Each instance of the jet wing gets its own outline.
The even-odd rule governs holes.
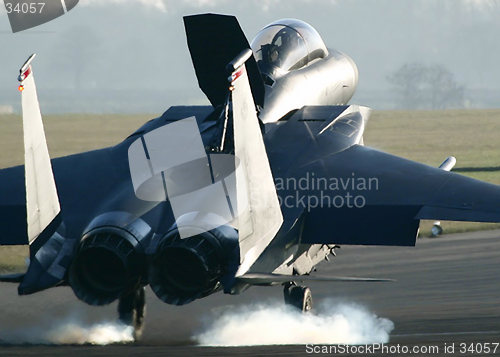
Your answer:
[[[290,226],[300,216],[304,223],[300,242],[307,244],[335,244],[411,246],[415,244],[420,219],[492,222],[500,222],[500,187],[440,169],[432,167],[362,146],[362,137],[367,118],[367,108],[352,106],[306,106],[290,116],[274,124],[266,125],[266,145],[284,218]]]
[[[359,145],[355,145],[336,154],[318,159],[296,170],[294,177],[300,178],[314,175],[316,186],[322,186],[304,193],[312,204],[307,213],[302,243],[364,244],[369,245],[414,245],[420,219],[489,222],[500,222],[500,187],[464,176],[408,160]],[[317,178],[325,178],[328,185],[318,182]],[[310,198],[312,194],[316,194],[319,202]]]
[[[121,167],[126,168],[126,166],[113,160],[109,149],[103,149],[51,160],[61,202],[61,207],[64,211],[65,220],[70,223],[78,221],[78,228],[82,228],[88,221],[98,208],[98,204],[106,193],[120,181]],[[0,245],[19,245],[28,244],[26,208],[26,198],[24,180],[24,165],[0,170]]]

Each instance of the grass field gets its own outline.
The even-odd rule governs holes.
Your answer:
[[[365,133],[365,144],[383,151],[433,166],[439,166],[446,157],[453,155],[457,158],[456,172],[496,184],[500,183],[500,110],[448,110],[444,111],[374,111]],[[155,115],[50,115],[44,116],[44,120],[49,147],[52,158],[113,145],[126,138],[129,134]],[[22,120],[20,115],[0,115],[0,169],[23,163]],[[17,247],[0,249],[0,270],[10,270],[17,266],[24,264],[25,248]],[[490,224],[451,222],[442,222],[442,227],[446,233],[458,232],[471,230],[499,228],[500,224]],[[429,236],[432,222],[422,221],[420,236]]]

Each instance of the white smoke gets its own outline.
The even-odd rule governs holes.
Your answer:
[[[312,314],[303,314],[299,311],[280,304],[264,305],[255,305],[230,309],[208,322],[202,332],[194,336],[194,340],[201,345],[208,346],[240,346],[294,344],[355,344],[388,343],[390,333],[394,328],[394,324],[386,318],[379,318],[361,305],[350,303],[337,303],[329,301],[324,303]]]
[[[76,320],[71,319],[66,321],[56,323],[48,328],[40,327],[33,327],[26,329],[0,331],[0,344],[43,344],[50,345],[54,344],[58,345],[63,344],[84,344],[103,345],[133,342],[133,327],[114,322],[106,322],[95,324],[86,324]]]
[[[114,323],[109,322],[95,325],[87,326],[76,323],[69,323],[51,331],[46,336],[47,340],[55,344],[85,344],[104,345],[116,343],[125,343],[134,341],[133,334],[133,327],[113,322]]]

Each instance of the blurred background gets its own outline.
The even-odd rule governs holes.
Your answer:
[[[330,1],[292,0],[183,0],[80,0],[79,5],[67,14],[44,25],[15,34],[11,31],[5,8],[0,5],[0,113],[20,112],[20,97],[16,91],[18,70],[29,55],[34,52],[38,54],[34,69],[43,113],[160,113],[173,104],[204,104],[208,102],[198,88],[185,39],[182,15],[211,12],[236,15],[250,42],[267,23],[282,18],[296,18],[306,21],[318,30],[327,45],[347,53],[358,65],[360,76],[358,91],[352,102],[369,106],[377,110],[400,109],[497,108],[500,91],[500,47],[497,42],[500,37],[500,2],[484,0],[336,0]]]

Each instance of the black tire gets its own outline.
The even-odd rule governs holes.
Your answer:
[[[308,287],[291,285],[289,286],[285,286],[284,293],[285,299],[285,303],[290,306],[292,306],[305,313],[307,313],[311,311],[313,307],[312,291]]]
[[[141,287],[124,297],[119,300],[118,309],[119,320],[126,325],[133,327],[134,331],[134,338],[136,341],[141,338],[144,326],[144,322],[146,310],[145,287]]]

